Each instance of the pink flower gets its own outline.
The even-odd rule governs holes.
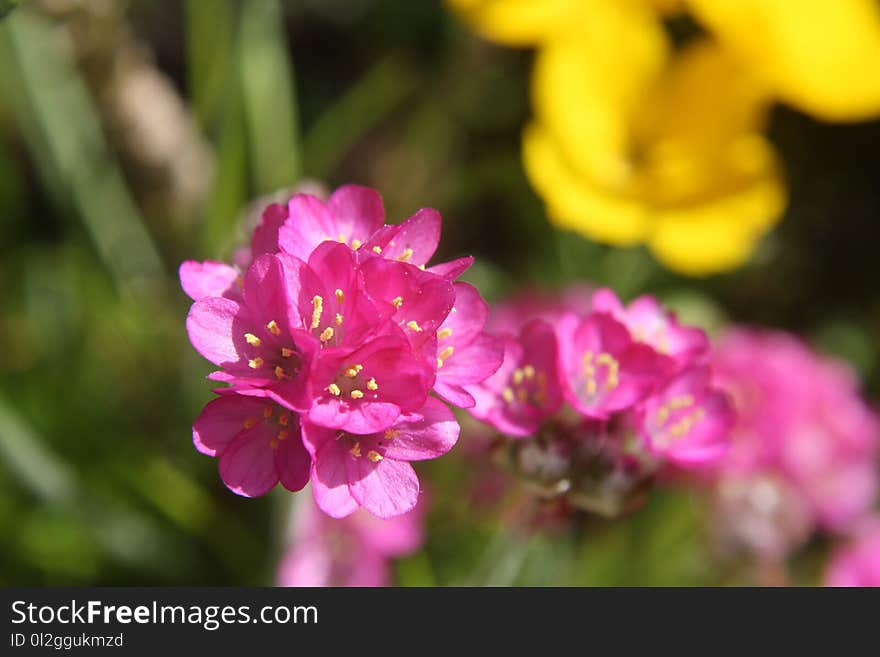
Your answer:
[[[504,355],[504,341],[483,331],[489,312],[488,305],[480,296],[478,291],[470,284],[459,282],[454,284],[455,296],[455,305],[437,332],[437,351],[436,355],[437,373],[434,391],[443,398],[454,405],[467,408],[473,407],[476,402],[465,386],[480,383],[496,372],[501,365]]]
[[[473,416],[491,425],[503,433],[515,437],[525,437],[534,435],[544,421],[558,411],[562,404],[562,394],[558,384],[557,363],[557,342],[552,326],[541,320],[533,320],[525,325],[516,337],[510,335],[503,338],[504,351],[502,364],[494,374],[480,384],[467,386],[466,391],[474,397],[475,405],[470,411]]]
[[[553,326],[564,315],[568,313],[583,315],[592,311],[593,287],[585,284],[573,284],[558,293],[549,293],[535,289],[526,289],[503,301],[493,305],[491,316],[486,327],[489,331],[495,333],[517,333],[524,324],[533,319],[541,319]]]
[[[450,410],[438,400],[430,398],[417,412],[405,413],[389,428],[374,433],[355,434],[307,422],[303,423],[303,441],[313,459],[311,477],[316,503],[326,514],[337,518],[348,516],[360,506],[379,518],[387,518],[407,512],[416,505],[419,495],[418,478],[409,462],[435,458],[446,453],[454,446],[459,434],[459,426]]]
[[[737,329],[728,333],[719,344],[714,358],[715,378],[718,385],[732,395],[739,417],[732,433],[733,443],[729,454],[720,465],[719,477],[768,472],[782,479],[801,496],[804,505],[811,510],[817,527],[833,530],[844,528],[869,510],[879,487],[876,462],[880,445],[880,426],[876,417],[859,396],[857,378],[842,363],[818,356],[799,340],[783,332]]]
[[[836,587],[880,587],[880,517],[875,516],[866,520],[853,539],[843,546],[834,551],[825,576],[826,585]]]
[[[649,450],[673,463],[685,466],[692,466],[716,462],[723,457],[729,446],[729,432],[735,421],[735,414],[726,395],[710,386],[711,373],[707,367],[687,369],[675,376],[659,391],[647,399],[637,411],[638,421],[641,433],[647,442]]]
[[[633,339],[637,342],[649,345],[659,353],[670,356],[680,368],[705,362],[710,348],[709,342],[704,332],[700,328],[682,326],[672,312],[664,308],[654,297],[647,295],[638,297],[625,307],[613,291],[605,288],[596,291],[592,298],[593,311],[610,314],[627,327]]]
[[[247,389],[252,394],[271,397],[289,408],[296,410],[286,398],[273,394],[271,388],[283,384],[299,390],[304,384],[309,362],[314,352],[313,339],[301,329],[302,323],[290,298],[299,283],[278,256],[262,255],[252,264],[245,276],[241,302],[225,297],[204,297],[193,304],[186,321],[190,341],[202,356],[223,369],[211,377]]]
[[[606,420],[611,414],[631,407],[652,393],[671,371],[671,361],[646,345],[634,342],[625,326],[607,314],[594,313],[582,318],[571,313],[563,317],[556,326],[559,339],[559,370],[565,398],[574,408],[587,417]]]
[[[265,494],[280,481],[285,488],[294,491],[302,489],[308,481],[311,460],[302,443],[298,416],[268,400],[237,395],[224,395],[207,404],[193,426],[193,442],[200,453],[218,458],[221,478],[229,489],[240,495],[253,497]]]
[[[342,586],[347,587],[378,587],[391,585],[390,559],[414,553],[423,543],[422,515],[424,510],[421,502],[413,511],[385,520],[379,519],[360,509],[344,519],[332,519],[319,511],[313,502],[304,499],[295,508],[293,533],[291,545],[281,561],[276,579],[279,586],[306,587]]]

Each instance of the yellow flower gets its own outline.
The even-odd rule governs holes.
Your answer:
[[[687,0],[447,0],[487,37],[511,45],[532,45],[538,48],[532,83],[534,118],[523,134],[523,156],[528,177],[546,203],[551,221],[593,239],[617,245],[647,244],[665,265],[689,275],[705,275],[733,268],[747,260],[760,238],[776,223],[784,210],[786,193],[777,156],[764,134],[768,108],[779,99],[827,119],[854,119],[880,112],[880,11],[866,0]],[[660,20],[662,14],[682,9],[686,4],[711,32],[674,49]]]

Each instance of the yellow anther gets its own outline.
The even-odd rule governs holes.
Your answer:
[[[287,426],[289,422],[289,417],[288,413],[283,413],[279,416],[278,423],[283,426]]]
[[[276,336],[280,334],[281,332],[280,328],[275,320],[271,320],[266,326],[267,330],[272,334]]]
[[[245,429],[249,429],[256,425],[258,419],[254,418],[248,418],[244,421],[243,425]]]
[[[446,361],[453,355],[454,351],[454,347],[450,345],[444,348],[438,355],[438,360],[442,361]]]
[[[364,392],[358,389],[354,389],[350,391],[350,395],[352,399],[360,399],[364,397]]]
[[[374,391],[378,390],[379,387],[375,379],[371,377],[368,381],[366,385],[369,390]]]
[[[596,394],[597,390],[597,385],[595,379],[589,378],[586,382],[586,391],[588,396],[592,396]]]
[[[292,349],[284,347],[281,350],[282,357],[287,358],[289,358],[294,353]]]
[[[509,386],[503,390],[502,395],[503,399],[508,403],[512,403],[514,400],[514,392]]]
[[[401,254],[398,258],[399,261],[404,262],[409,261],[412,257],[414,252],[412,248],[407,247],[403,250]]]
[[[445,339],[451,337],[453,333],[452,329],[448,327],[439,330],[437,334],[438,339]]]
[[[420,332],[423,330],[422,329],[416,321],[412,320],[411,320],[406,323],[407,327],[416,332]]]
[[[344,375],[348,378],[355,378],[358,374],[363,369],[363,365],[359,364],[354,364],[356,365],[351,366],[344,371]]]
[[[263,412],[263,417],[266,419],[272,418],[271,417],[273,413],[273,407],[270,405],[268,405],[264,407]]]
[[[340,233],[339,233],[337,237],[337,241],[344,244],[348,242],[344,234]]]
[[[278,442],[276,439],[272,439],[269,444],[270,446],[273,450],[278,448]]]
[[[333,383],[331,383],[327,388],[327,390],[330,394],[334,396],[338,396],[341,394],[341,390],[337,384]]]
[[[261,356],[248,360],[248,364],[251,369],[258,369],[262,366],[264,362]]]
[[[376,463],[384,459],[379,453],[374,450],[370,450],[367,454],[367,457],[371,462]]]
[[[524,375],[527,380],[532,380],[535,376],[535,368],[531,365],[526,365],[523,369]]]
[[[342,290],[337,288],[334,293],[336,298],[339,303],[343,303],[344,299],[344,294]]]
[[[382,249],[379,245],[375,246],[372,249],[373,252],[378,255],[382,253]]]
[[[278,432],[276,438],[278,441],[282,441],[286,439],[288,437],[288,433],[289,433],[287,429],[283,429]]]
[[[437,365],[438,369],[443,367],[444,361],[438,357],[437,360]]]
[[[359,442],[356,442],[353,447],[349,450],[350,453],[353,457],[357,458],[361,457],[361,453],[360,444]]]
[[[339,313],[336,313],[335,318],[335,322],[337,326],[341,326],[343,323],[343,319],[344,321],[343,315]]]
[[[391,303],[395,308],[399,309],[403,304],[403,298],[400,296],[396,296],[391,302]]]
[[[240,275],[236,277],[236,281],[235,282],[238,288],[243,289],[244,283],[243,277]]]
[[[425,271],[426,269],[426,265],[422,264],[420,265],[418,265],[418,269],[422,271]]]
[[[245,333],[244,335],[246,342],[250,345],[255,347],[259,347],[261,343],[260,338],[255,335],[251,333]]]
[[[323,299],[320,295],[315,295],[312,300],[313,309],[311,325],[312,330],[318,328],[323,310]]]
[[[274,373],[277,379],[281,380],[285,377],[285,373],[283,368],[280,366],[276,366],[274,369]]]
[[[395,429],[386,429],[384,433],[384,437],[386,441],[390,441],[397,437],[399,430]]]
[[[362,242],[358,239],[353,239],[351,243],[351,245],[352,249],[356,250],[360,248],[362,246]]]
[[[326,327],[322,332],[318,338],[323,342],[328,342],[333,339],[334,333],[334,329],[331,327]]]
[[[514,384],[518,385],[522,383],[525,377],[524,371],[522,369],[516,368],[512,376]]]

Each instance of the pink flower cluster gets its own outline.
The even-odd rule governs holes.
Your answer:
[[[720,459],[727,449],[734,414],[726,396],[713,385],[709,363],[710,345],[704,331],[683,325],[651,296],[639,297],[626,307],[608,288],[591,292],[575,288],[554,299],[528,294],[499,308],[491,327],[501,332],[504,343],[504,360],[497,372],[482,383],[465,387],[477,401],[470,412],[506,436],[517,439],[563,432],[585,445],[617,452],[617,457],[641,462],[642,475],[666,463],[680,467],[703,467]],[[572,451],[570,444],[564,450],[568,459]]]
[[[424,208],[399,225],[384,225],[384,206],[377,191],[345,185],[334,192],[326,202],[307,194],[295,194],[286,205],[272,204],[264,211],[241,269],[217,262],[184,262],[179,269],[183,289],[194,301],[186,323],[191,344],[219,369],[208,377],[226,384],[193,425],[193,438],[198,451],[218,458],[221,478],[232,491],[245,496],[263,495],[278,483],[295,492],[311,481],[318,506],[329,515],[343,518],[361,507],[382,518],[406,513],[416,505],[420,486],[410,461],[435,458],[449,451],[458,439],[459,427],[450,409],[432,393],[459,407],[475,404],[466,388],[493,374],[501,362],[502,344],[482,331],[489,310],[474,287],[454,280],[470,266],[472,257],[426,267],[438,245],[442,220],[436,211]]]
[[[295,505],[290,544],[281,561],[276,577],[278,586],[301,587],[378,587],[391,585],[390,559],[413,553],[421,547],[424,539],[422,519],[425,504],[422,500],[413,510],[386,520],[379,519],[360,509],[342,520],[332,519],[320,512],[310,500]]]
[[[877,459],[880,452],[880,421],[860,396],[857,376],[843,363],[816,354],[799,339],[785,332],[738,328],[724,334],[713,355],[714,380],[733,397],[738,418],[732,432],[732,445],[727,457],[720,462],[711,477],[716,486],[719,520],[727,539],[766,559],[781,559],[817,530],[844,534],[870,514],[878,491]]]

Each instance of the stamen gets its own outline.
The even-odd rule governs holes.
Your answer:
[[[249,360],[248,364],[251,369],[258,369],[262,366],[264,362],[261,357],[257,357]]]
[[[278,423],[282,426],[287,426],[289,421],[289,417],[288,413],[283,413],[279,416]]]
[[[523,369],[524,375],[527,380],[532,380],[535,376],[535,368],[531,365],[526,365]]]
[[[514,400],[514,394],[513,390],[509,387],[508,387],[503,390],[502,395],[503,399],[508,403],[512,403]]]
[[[518,385],[522,383],[525,377],[523,369],[516,368],[512,376],[514,384]]]
[[[281,350],[282,357],[287,358],[289,358],[294,352],[293,350],[289,348],[283,347]]]
[[[280,366],[276,366],[274,369],[274,373],[277,379],[281,380],[285,377],[285,373],[284,369]]]
[[[359,442],[356,442],[353,447],[349,450],[350,453],[353,457],[357,458],[361,457],[361,453],[360,444]]]
[[[399,309],[403,304],[403,298],[400,296],[396,296],[391,302],[391,303],[395,308]]]
[[[366,385],[369,390],[374,391],[378,390],[379,387],[375,379],[371,377],[368,381]]]
[[[271,320],[266,327],[269,332],[273,335],[278,336],[281,332],[280,328],[275,320]]]
[[[377,245],[372,248],[372,251],[378,255],[382,253],[382,249],[381,247]]]
[[[275,438],[279,441],[284,441],[288,436],[289,431],[286,429],[281,429]]]
[[[324,342],[328,342],[333,339],[334,333],[334,329],[331,327],[326,327],[322,332],[319,337],[320,341]]]
[[[357,389],[353,389],[350,393],[351,398],[354,399],[360,399],[364,397],[364,393],[361,390]]]
[[[331,395],[336,396],[340,396],[341,392],[341,390],[337,384],[333,383],[331,383],[327,388],[327,390]]]
[[[439,330],[437,334],[438,339],[445,339],[451,337],[453,333],[452,329],[448,327]]]
[[[266,419],[272,418],[271,417],[273,413],[273,408],[270,404],[269,406],[265,406],[263,410],[263,417]]]
[[[248,418],[244,421],[243,425],[245,429],[249,429],[253,427],[257,423],[257,419],[250,417],[252,418]]]
[[[384,433],[384,437],[386,441],[390,441],[396,438],[400,431],[397,429],[386,429]]]
[[[363,365],[359,364],[354,364],[356,365],[351,366],[344,371],[344,375],[348,378],[355,378],[358,374],[363,368]]]
[[[312,300],[313,309],[311,325],[312,330],[318,328],[323,310],[323,299],[320,295],[315,295]]]
[[[416,321],[412,320],[411,320],[406,323],[407,327],[416,332],[420,332],[423,330],[422,329]]]
[[[278,442],[276,439],[272,439],[269,443],[270,447],[274,450],[278,448]]]
[[[362,242],[358,239],[353,239],[351,243],[351,245],[352,249],[356,250],[360,248],[362,244]]]
[[[245,333],[244,335],[246,342],[250,345],[255,347],[259,347],[261,343],[260,338],[251,333]]]
[[[398,258],[399,261],[404,262],[409,261],[412,257],[414,252],[412,248],[407,247],[403,250],[401,254]]]
[[[335,322],[337,326],[341,326],[343,323],[343,315],[339,313],[336,313],[335,318]]]
[[[367,458],[373,463],[377,463],[384,459],[379,453],[374,450],[370,450],[367,454]]]
[[[337,241],[344,244],[347,243],[347,240],[343,233],[339,233],[337,237]]]
[[[337,300],[339,303],[343,303],[344,299],[344,294],[342,290],[337,288],[335,291],[335,296]]]
[[[449,359],[453,355],[454,351],[454,347],[450,345],[446,347],[439,353],[438,358],[439,361],[445,361]]]

